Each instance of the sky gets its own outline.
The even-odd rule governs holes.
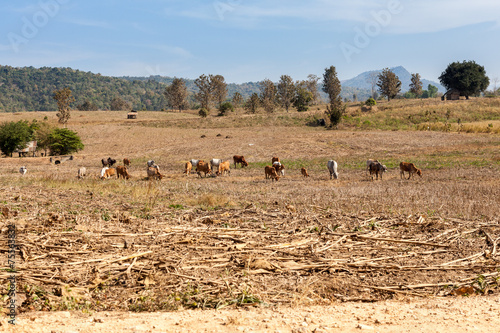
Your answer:
[[[291,0],[218,0],[214,1],[188,0],[39,0],[35,1],[2,1],[0,5],[0,65],[44,67],[65,67],[113,76],[143,76],[158,75],[194,79],[203,74],[223,75],[228,83],[240,83],[270,79],[276,82],[283,75],[289,75],[295,80],[305,80],[310,73],[322,78],[325,68],[335,66],[340,80],[349,79],[365,71],[402,66],[412,73],[419,73],[423,78],[436,81],[449,64],[456,61],[473,60],[484,66],[492,84],[494,78],[500,77],[500,0],[477,0],[473,2],[461,0],[352,0],[348,1],[322,0],[301,1]]]

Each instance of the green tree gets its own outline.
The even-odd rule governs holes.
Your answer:
[[[410,87],[409,91],[417,97],[419,97],[422,93],[422,85],[421,78],[420,74],[416,73],[417,74],[411,74],[411,80]]]
[[[32,128],[27,121],[20,121],[16,122],[5,122],[0,125],[0,149],[4,154],[11,157],[13,152],[18,149],[24,149],[28,142],[32,140],[33,129]]]
[[[72,96],[72,92],[69,88],[65,88],[60,90],[54,91],[54,96],[52,97],[56,100],[58,108],[58,112],[56,115],[60,124],[66,125],[70,117],[70,104],[75,101],[74,97]]]
[[[311,102],[313,101],[313,93],[309,90],[307,85],[307,81],[299,81],[295,84],[296,90],[295,96],[293,100],[293,105],[297,110],[299,112],[307,111]]]
[[[275,84],[269,79],[265,79],[259,83],[261,104],[266,112],[271,113],[273,112],[276,106],[277,94],[277,89]]]
[[[461,62],[454,62],[449,65],[439,78],[442,85],[448,90],[454,89],[460,92],[460,95],[465,96],[468,100],[470,96],[476,96],[485,91],[489,84],[489,79],[486,75],[484,67],[477,64],[473,61],[465,61]]]
[[[245,104],[244,108],[249,112],[252,113],[256,113],[257,110],[260,105],[260,99],[257,93],[253,93],[248,99]]]
[[[432,98],[437,97],[438,88],[437,87],[430,84],[429,84],[427,89],[429,97]]]
[[[68,129],[64,128],[56,128],[49,134],[50,145],[49,145],[52,155],[65,155],[82,150],[83,150],[84,146],[80,138],[77,133]]]
[[[173,109],[177,109],[180,113],[187,105],[187,100],[188,92],[184,80],[177,78],[173,78],[172,84],[168,85],[165,89],[164,94],[167,100],[168,105]]]
[[[287,75],[282,75],[278,83],[277,88],[277,99],[280,105],[288,112],[289,108],[293,101],[295,96],[295,86],[291,77]]]
[[[51,144],[50,137],[51,133],[56,129],[56,127],[47,122],[41,122],[38,127],[35,131],[34,133],[34,137],[37,142],[37,149],[43,149],[45,154],[46,156],[47,154],[47,150],[51,149],[50,148],[50,142]]]
[[[387,97],[388,101],[389,101],[397,96],[401,89],[401,82],[394,72],[392,72],[389,68],[385,68],[378,76],[377,87],[378,85],[381,95]]]
[[[323,91],[327,94],[329,99],[329,103],[327,106],[326,115],[329,117],[331,125],[337,127],[341,120],[342,116],[345,112],[346,108],[345,104],[343,104],[340,96],[341,90],[341,86],[340,81],[337,76],[336,70],[334,66],[329,66],[331,67],[325,69],[325,73],[323,75]]]

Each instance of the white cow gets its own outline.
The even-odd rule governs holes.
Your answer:
[[[80,169],[79,167],[78,174],[78,179],[84,178],[86,175],[86,169],[85,167],[81,167]]]
[[[272,166],[275,168],[277,173],[281,173],[282,176],[286,175],[285,174],[285,168],[283,164],[280,164],[282,163],[278,161],[274,161]]]
[[[24,166],[22,166],[19,170],[19,171],[21,175],[25,175],[27,172],[27,168]]]
[[[331,180],[333,176],[336,179],[338,179],[338,175],[337,166],[338,168],[337,162],[333,160],[329,160],[327,163],[327,166],[330,173],[330,178]]]
[[[214,172],[214,170],[217,171],[219,170],[219,164],[223,162],[223,160],[221,159],[211,159],[210,161],[211,171]]]
[[[194,170],[197,166],[200,160],[196,159],[191,159],[190,162],[192,166],[193,169],[194,167]]]

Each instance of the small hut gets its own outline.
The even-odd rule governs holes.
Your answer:
[[[19,157],[33,156],[34,157],[36,156],[37,142],[38,141],[30,141],[24,149],[20,149],[13,151],[16,152],[19,154]]]
[[[459,91],[454,89],[451,89],[447,91],[441,98],[443,101],[446,100],[459,100],[461,95]]]
[[[127,119],[137,119],[137,111],[133,110],[127,114]]]

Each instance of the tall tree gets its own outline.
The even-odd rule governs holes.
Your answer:
[[[421,78],[419,73],[415,73],[417,74],[411,74],[410,92],[414,94],[417,99],[422,93],[422,85]]]
[[[309,106],[313,100],[313,94],[308,88],[308,81],[297,81],[295,85],[295,89],[296,91],[295,96],[293,100],[293,105],[297,110],[299,112],[307,111],[309,107]]]
[[[220,110],[222,103],[226,100],[227,94],[227,85],[225,81],[225,78],[221,75],[210,75],[209,77],[210,81],[211,89],[213,96],[213,100],[217,101],[217,106],[219,110]]]
[[[236,107],[240,107],[243,103],[243,99],[242,95],[238,92],[235,92],[233,95],[232,100],[232,104]]]
[[[401,82],[395,73],[390,70],[389,68],[385,68],[378,76],[378,80],[377,85],[382,96],[386,96],[388,100],[395,98],[401,89]]]
[[[441,84],[449,90],[452,89],[456,90],[467,99],[471,96],[478,95],[486,90],[489,84],[489,79],[486,75],[484,67],[477,64],[473,61],[465,61],[461,62],[454,62],[449,65],[439,78]]]
[[[288,112],[291,105],[295,96],[295,86],[293,81],[291,77],[287,75],[282,75],[278,83],[277,88],[277,96],[279,104]]]
[[[257,93],[253,93],[247,100],[244,106],[244,107],[248,112],[252,113],[256,113],[257,110],[260,104],[260,99]]]
[[[273,112],[276,106],[277,90],[276,86],[269,78],[259,82],[261,104],[266,112],[271,113]]]
[[[340,81],[337,76],[336,70],[334,66],[330,66],[329,68],[325,68],[325,72],[323,75],[323,91],[327,94],[329,99],[329,103],[327,107],[326,113],[330,120],[332,126],[337,127],[341,120],[344,113],[345,113],[346,107],[342,102],[342,98],[340,97],[341,91],[341,86]]]
[[[427,89],[429,97],[432,98],[437,97],[438,88],[437,87],[430,84],[429,84]]]
[[[187,103],[186,99],[188,95],[188,92],[184,80],[179,78],[174,78],[171,84],[165,88],[164,94],[167,100],[168,104],[172,109],[176,109],[180,112],[186,107]]]
[[[66,125],[70,117],[70,104],[75,101],[69,88],[63,88],[63,89],[55,91],[53,97],[56,101],[58,106],[58,112],[56,115],[58,118],[59,123]]]
[[[307,89],[312,95],[312,99],[310,103],[311,104],[316,104],[320,102],[320,95],[318,89],[318,83],[320,79],[319,77],[313,74],[309,74],[306,81]]]
[[[210,77],[203,74],[194,81],[197,88],[198,88],[198,92],[194,96],[197,101],[201,104],[201,108],[209,111],[210,109],[212,98],[212,89],[213,87],[210,82]]]

